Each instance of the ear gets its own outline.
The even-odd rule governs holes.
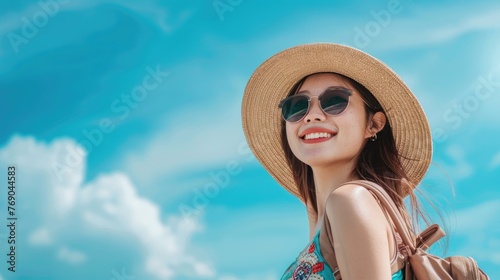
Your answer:
[[[369,119],[365,135],[366,138],[369,138],[376,134],[384,128],[386,121],[386,117],[384,113],[380,111],[372,115]]]

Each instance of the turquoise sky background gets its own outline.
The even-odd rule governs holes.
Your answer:
[[[288,47],[310,42],[337,42],[359,48],[382,60],[396,71],[415,93],[428,116],[434,138],[433,163],[422,186],[448,218],[449,254],[473,256],[492,279],[500,279],[500,147],[500,3],[496,1],[370,1],[269,1],[255,0],[185,1],[53,0],[31,1],[0,2],[0,91],[3,101],[0,108],[0,183],[0,222],[7,225],[7,166],[16,166],[17,261],[15,274],[7,270],[7,226],[0,227],[0,279],[216,279],[223,280],[278,279],[308,242],[308,222],[302,204],[278,185],[249,152],[241,126],[240,106],[244,88],[253,70],[268,57]]]

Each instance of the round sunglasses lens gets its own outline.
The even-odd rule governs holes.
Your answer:
[[[292,122],[296,122],[303,118],[307,112],[309,103],[308,98],[304,96],[293,96],[295,97],[289,99],[283,104],[282,111],[283,118],[287,121]]]
[[[349,100],[349,93],[342,90],[334,89],[336,90],[331,90],[326,92],[322,95],[320,100],[321,106],[325,112],[331,115],[337,115],[343,112],[347,108]]]

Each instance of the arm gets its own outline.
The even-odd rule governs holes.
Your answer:
[[[387,230],[387,221],[379,205],[370,192],[361,186],[351,185],[344,185],[331,193],[327,200],[325,211],[329,218],[334,242],[334,248],[341,275],[344,280],[360,280],[364,279],[383,280],[391,279],[390,257]]]

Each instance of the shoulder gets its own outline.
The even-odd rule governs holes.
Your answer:
[[[371,204],[374,203],[378,205],[377,201],[370,191],[364,187],[353,183],[351,184],[346,184],[339,187],[332,191],[328,196],[326,204],[332,207],[336,204],[342,203],[343,204],[353,204],[353,206],[359,205],[359,204],[364,203],[362,202]]]
[[[379,279],[390,279],[390,263],[391,257],[394,247],[389,244],[390,236],[390,229],[382,209],[375,198],[369,190],[353,182],[337,188],[328,195],[325,205],[325,210],[327,217],[330,222],[329,228],[332,235],[332,243],[343,277],[351,279],[369,279],[368,277]]]
[[[341,198],[339,197],[346,198],[351,197],[357,195],[371,195],[369,191],[364,187],[353,182],[354,183],[351,183],[345,184],[339,187],[332,191],[329,195],[329,197],[334,197]]]
[[[325,204],[325,210],[330,218],[341,217],[348,219],[362,219],[362,220],[376,217],[385,219],[379,204],[370,191],[363,187],[354,183],[352,184],[347,184],[339,187],[330,193]]]

